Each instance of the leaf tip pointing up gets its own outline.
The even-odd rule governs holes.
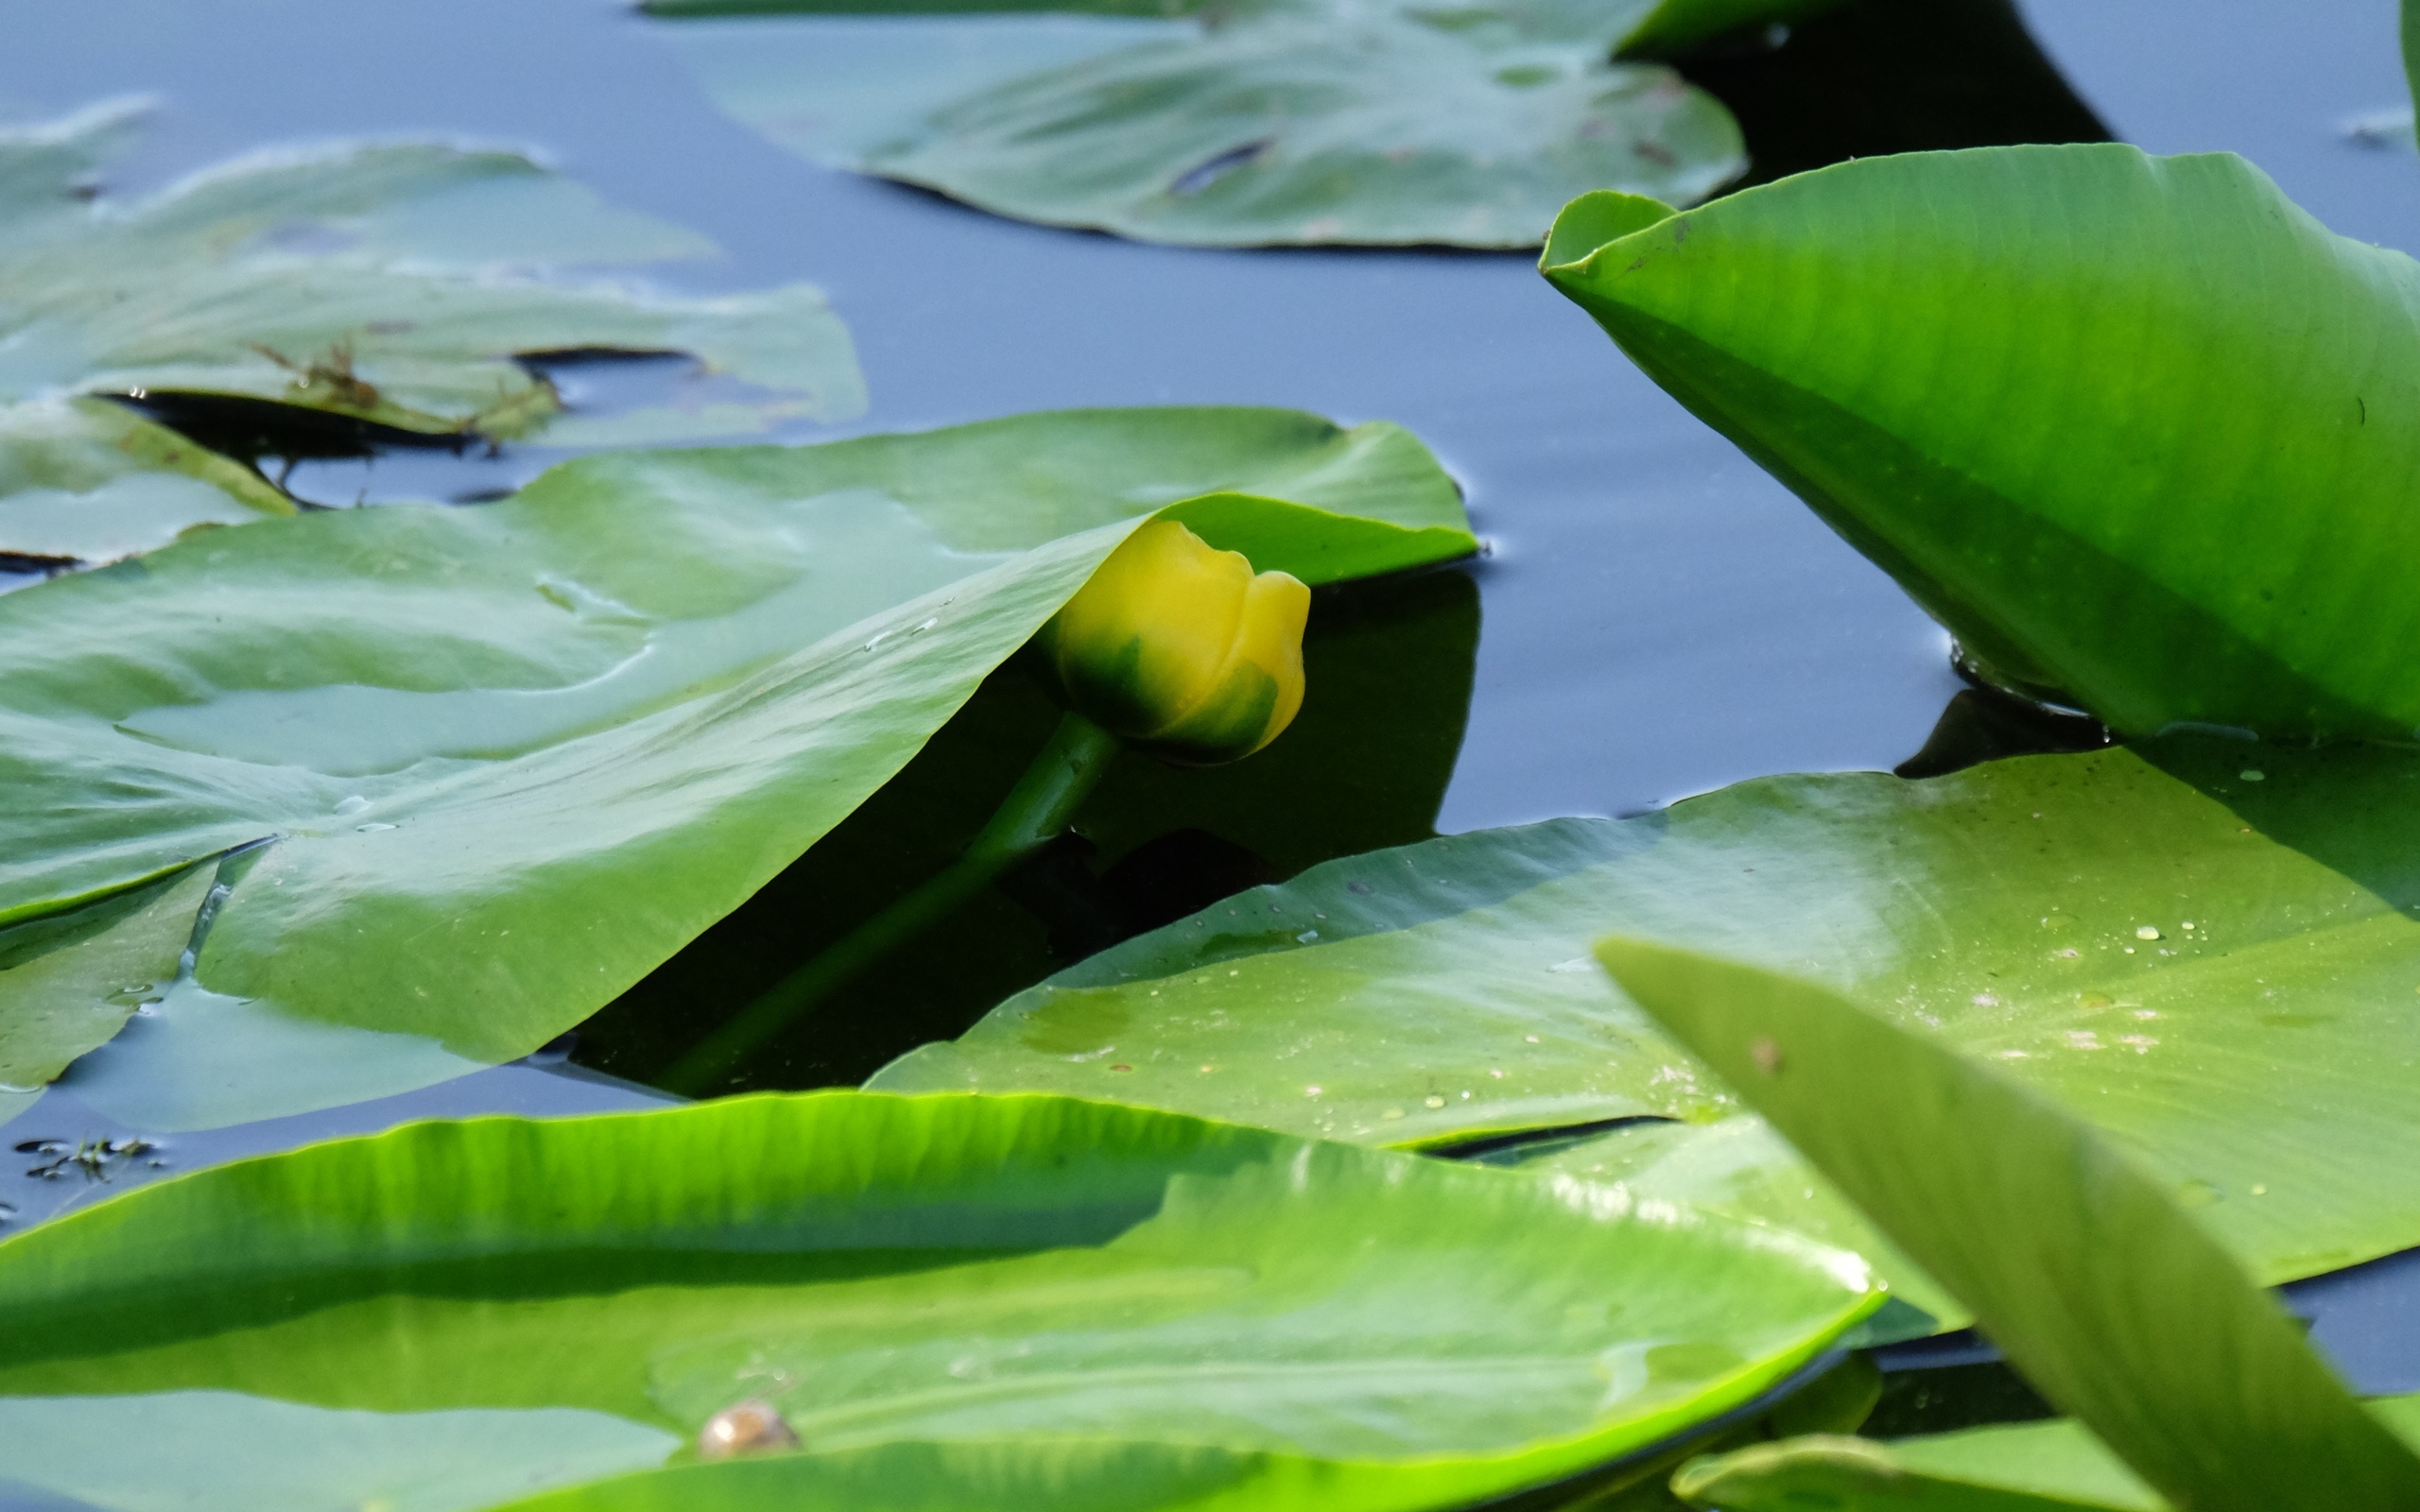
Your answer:
[[[1610,190],[1596,190],[1571,200],[1558,215],[1546,242],[1540,264],[1542,273],[1553,280],[1559,270],[1583,263],[1608,244],[1663,222],[1676,214],[1675,208],[1652,198]]]

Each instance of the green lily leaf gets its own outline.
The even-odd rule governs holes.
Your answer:
[[[197,526],[244,524],[298,512],[293,502],[250,467],[210,451],[117,404],[90,398],[54,399],[0,404],[0,551],[60,564],[111,560],[147,550]]]
[[[515,1418],[559,1414],[555,1431],[530,1434],[531,1457],[664,1451],[741,1400],[769,1403],[808,1453],[677,1472],[666,1494],[774,1483],[804,1504],[846,1505],[872,1464],[914,1476],[876,1505],[963,1504],[979,1474],[1071,1488],[1069,1505],[1122,1484],[1125,1506],[1251,1504],[1260,1480],[1332,1491],[1352,1507],[1449,1506],[1588,1470],[1751,1402],[1796,1372],[1878,1299],[1853,1256],[1680,1210],[1638,1210],[1596,1189],[1107,1105],[1055,1098],[894,1097],[840,1091],[570,1120],[437,1122],[216,1168],[140,1190],[0,1244],[0,1462],[43,1488],[82,1497],[118,1473],[99,1456],[28,1452],[71,1403],[205,1391],[209,1408],[147,1424],[147,1456],[225,1487],[277,1471],[287,1444],[237,1427],[312,1408],[358,1416],[400,1449],[442,1427],[493,1444]],[[594,1504],[654,1504],[617,1491]]]
[[[1673,1492],[1692,1506],[1737,1512],[1789,1512],[1811,1506],[1852,1512],[1887,1508],[1907,1512],[2056,1512],[2082,1507],[2096,1512],[2167,1512],[2168,1504],[2085,1430],[2070,1421],[1990,1428],[1882,1443],[1853,1437],[1822,1435],[1754,1446],[1690,1463],[1672,1478]]]
[[[152,198],[120,207],[93,186],[138,131],[145,109],[122,101],[0,137],[0,550],[96,561],[160,543],[186,526],[291,511],[291,504],[257,476],[115,406],[61,403],[73,395],[137,396],[159,407],[252,400],[302,407],[362,428],[481,439],[544,432],[553,443],[594,444],[751,433],[794,418],[842,420],[863,411],[864,389],[847,333],[816,290],[803,285],[733,298],[676,300],[537,279],[549,266],[632,267],[712,251],[699,236],[604,204],[588,191],[516,154],[408,144],[255,154],[197,176]],[[565,415],[549,381],[516,357],[599,350],[690,352],[718,381],[670,405],[613,416]]]
[[[1761,779],[1630,821],[1575,820],[1461,835],[1328,864],[1105,953],[1006,1003],[959,1040],[913,1052],[869,1083],[892,1090],[1043,1090],[1108,1096],[1355,1142],[1426,1147],[1618,1119],[1668,1119],[1680,1126],[1619,1131],[1561,1169],[1627,1179],[1654,1172],[1648,1194],[1710,1200],[1766,1221],[1806,1212],[1838,1241],[1853,1219],[1829,1197],[1804,1197],[1811,1173],[1758,1134],[1725,1126],[1746,1109],[1599,976],[1589,944],[1608,930],[1722,953],[1810,976],[1927,1025],[2091,1121],[2161,1173],[2266,1282],[2308,1276],[2420,1244],[2420,1179],[2408,1108],[2420,1024],[2405,1007],[2420,986],[2419,758],[2380,748],[2290,749],[2183,738],[2091,754],[2011,759],[1921,782],[1866,774]],[[1892,1269],[1895,1289],[1938,1314],[1906,1272]]]
[[[856,1084],[914,1045],[959,1033],[1005,997],[1122,939],[1167,923],[1243,887],[1281,880],[1335,856],[1431,837],[1461,742],[1480,627],[1478,587],[1468,573],[1443,569],[1331,587],[1318,592],[1304,651],[1310,696],[1284,738],[1248,761],[1219,767],[1177,769],[1150,760],[1119,760],[1080,811],[1076,834],[950,917],[947,950],[902,951],[733,1070],[732,1091]],[[1002,666],[885,786],[779,876],[578,1030],[579,1063],[627,1079],[662,1086],[673,1066],[720,1022],[699,1014],[700,1005],[743,1005],[959,858],[1055,730],[1064,708],[1041,659],[1020,655]]]
[[[1472,549],[1453,484],[1409,434],[1382,424],[1348,431],[1291,411],[1212,409],[1069,412],[815,447],[609,454],[558,468],[510,501],[475,510],[347,510],[206,534],[137,559],[0,597],[0,771],[17,800],[0,819],[0,923],[42,920],[216,856],[227,897],[164,1002],[74,1072],[80,1092],[140,1128],[202,1127],[402,1091],[527,1053],[586,1017],[760,887],[895,773],[1139,520],[1165,512],[1258,562],[1325,583],[1460,556]],[[0,973],[0,1045],[11,1045],[30,1010]]]
[[[2398,586],[2420,569],[2420,540],[2405,504],[2420,454],[2420,267],[2403,254],[2334,235],[2290,204],[2260,172],[2230,155],[2154,159],[2125,146],[1994,148],[1857,161],[1758,188],[1641,227],[1635,203],[1577,202],[1556,232],[1543,270],[1660,384],[1749,452],[1947,626],[1983,670],[2016,688],[2078,703],[2129,734],[2203,724],[2282,736],[2364,735],[2409,741],[2420,727],[2420,664],[2400,653],[2420,605]]]
[[[2402,0],[2399,26],[2401,48],[2408,82],[2412,83],[2415,101],[2420,99],[2420,0]],[[2420,119],[2415,120],[2415,132],[2420,132]]]
[[[2308,1504],[2384,1509],[2420,1503],[2420,1458],[2363,1410],[2285,1314],[2172,1197],[2164,1183],[2049,1100],[1984,1068],[1926,1031],[1900,1027],[1802,979],[1669,947],[1612,937],[1597,953],[1629,995],[1707,1063],[1857,1202],[1862,1211],[1967,1304],[2027,1381],[2090,1428],[2141,1476],[2182,1506],[2248,1512]]]
[[[657,0],[647,9],[667,15],[785,9],[816,13],[806,20],[678,25],[666,29],[706,88],[728,113],[815,161],[922,185],[1001,215],[1164,242],[1229,246],[1347,243],[1535,247],[1564,199],[1603,184],[1694,201],[1745,167],[1737,127],[1720,104],[1662,67],[1612,62],[1613,48],[1651,9],[1647,0],[1507,0],[1442,9],[1404,0],[1253,0],[1235,6],[1134,3],[971,5],[954,1],[770,4]]]
[[[2065,1420],[1987,1428],[1879,1443],[1841,1436],[1812,1436],[1702,1458],[1672,1477],[1675,1492],[1693,1505],[1739,1512],[1792,1512],[1814,1504],[1847,1512],[1888,1508],[1907,1512],[2049,1512],[2081,1507],[2104,1512],[2165,1512],[2168,1504],[2081,1425]],[[2368,1409],[2407,1444],[2420,1439],[2420,1398],[2399,1397],[2367,1402]]]

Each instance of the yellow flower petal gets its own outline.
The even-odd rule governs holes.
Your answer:
[[[1142,527],[1123,541],[1053,621],[1046,637],[1052,661],[1073,706],[1102,727],[1171,761],[1202,765],[1236,760],[1266,746],[1292,721],[1304,696],[1301,641],[1309,607],[1308,588],[1283,572],[1255,574],[1241,554],[1213,549],[1182,524],[1163,520]]]

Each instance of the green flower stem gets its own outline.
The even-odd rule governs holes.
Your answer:
[[[662,1083],[670,1091],[701,1096],[734,1063],[775,1037],[856,976],[958,909],[1014,862],[1032,854],[1060,833],[1123,748],[1120,739],[1071,711],[982,831],[955,862],[782,979],[683,1057]]]

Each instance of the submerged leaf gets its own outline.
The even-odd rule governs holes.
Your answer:
[[[2404,649],[2420,630],[2420,534],[2408,502],[2420,454],[2420,266],[2403,254],[2335,235],[2295,207],[2257,170],[2233,156],[2155,158],[2115,145],[1991,148],[1856,161],[1752,190],[1603,240],[1558,232],[1545,272],[1655,379],[1769,469],[1948,627],[1984,671],[2014,687],[2079,703],[2125,734],[2199,724],[2280,736],[2363,735],[2410,740],[2420,728],[2420,664]]]
[[[527,1053],[585,1018],[761,886],[895,773],[1001,662],[1028,641],[1134,523],[1156,514],[1315,583],[1457,558],[1472,549],[1453,484],[1416,440],[1392,425],[1344,430],[1292,411],[1203,409],[1065,412],[821,446],[604,455],[557,469],[511,501],[476,510],[349,510],[208,534],[135,560],[0,597],[0,775],[15,797],[0,824],[0,921],[39,919],[255,841],[274,842],[228,864],[229,899],[165,1003],[73,1072],[81,1094],[141,1128],[201,1127],[401,1091]]]
[[[904,1057],[870,1085],[897,1090],[1045,1090],[1105,1095],[1355,1142],[1432,1147],[1644,1118],[1589,1148],[1534,1148],[1558,1170],[1811,1229],[1884,1262],[1810,1171],[1751,1125],[1732,1094],[1601,980],[1588,948],[1608,929],[1721,953],[1810,976],[1929,1026],[2081,1115],[2151,1162],[2267,1282],[2311,1275],[2420,1244],[2420,1164],[2409,1097],[2419,1058],[2420,757],[2380,749],[2302,750],[2184,739],[2088,754],[2012,759],[1922,782],[1865,774],[1761,779],[1630,821],[1573,820],[1456,836],[1326,864],[1282,886],[1253,889],[1070,970],[1003,1005],[961,1039]],[[1957,1309],[1894,1267],[1894,1288],[1938,1314]]]
[[[150,198],[121,206],[94,186],[140,129],[144,109],[122,101],[0,137],[0,550],[97,560],[159,544],[185,526],[292,510],[260,477],[127,413],[60,403],[71,395],[125,395],[164,411],[261,404],[297,407],[368,434],[485,439],[546,431],[554,442],[659,439],[752,432],[794,418],[843,420],[863,410],[863,387],[847,333],[816,290],[803,285],[742,296],[678,300],[538,276],[560,266],[630,267],[712,251],[699,236],[605,204],[587,190],[514,153],[409,144],[259,153],[203,172]],[[522,357],[606,351],[689,353],[716,380],[667,406],[612,416],[564,416],[551,383]]]
[[[1634,1210],[1588,1188],[1096,1103],[1049,1098],[897,1098],[841,1091],[571,1120],[433,1123],[213,1169],[145,1189],[0,1244],[0,1462],[48,1491],[86,1496],[113,1474],[108,1457],[43,1452],[65,1401],[99,1412],[161,1393],[213,1393],[216,1410],[146,1420],[150,1460],[222,1486],[275,1472],[287,1448],[260,1431],[308,1407],[385,1422],[391,1442],[444,1416],[461,1433],[554,1413],[607,1452],[662,1452],[739,1400],[768,1402],[809,1452],[699,1468],[570,1498],[557,1505],[739,1505],[777,1488],[787,1505],[968,1506],[1002,1482],[1028,1488],[1006,1505],[1070,1507],[1453,1506],[1590,1469],[1752,1402],[1795,1373],[1877,1300],[1854,1257],[1686,1211]],[[448,1469],[441,1461],[346,1493],[406,1497]],[[529,1460],[561,1456],[561,1437],[532,1428]]]
[[[666,15],[796,9],[808,19],[685,24],[666,28],[708,89],[732,114],[814,160],[929,187],[1002,215],[1158,241],[1211,245],[1363,244],[1535,247],[1564,199],[1607,184],[1686,201],[1704,197],[1745,166],[1737,127],[1721,105],[1663,67],[1612,62],[1614,46],[1641,18],[1647,0],[1501,0],[1445,7],[1407,0],[1251,0],[1239,5],[964,6],[955,0],[786,5],[670,2],[648,8]]]

